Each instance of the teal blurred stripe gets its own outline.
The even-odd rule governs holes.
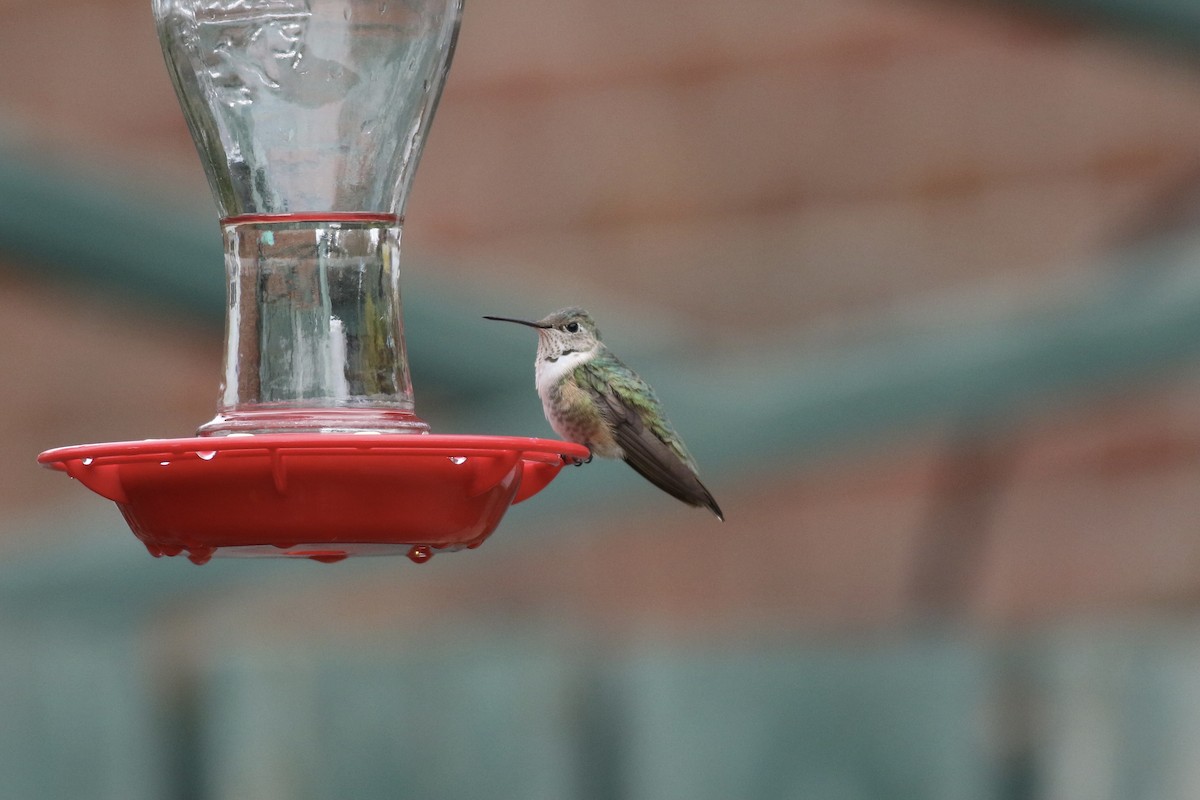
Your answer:
[[[204,709],[199,740],[208,798],[286,798],[300,800],[338,797],[467,800],[474,798],[568,798],[588,796],[576,779],[576,666],[546,637],[524,635],[511,630],[457,629],[451,635],[388,643],[346,642],[344,648],[235,647],[199,666],[198,705]]]
[[[991,800],[993,758],[986,739],[992,678],[982,648],[965,638],[781,644],[686,648],[649,642],[631,647],[588,641],[558,626],[520,624],[498,619],[444,623],[437,632],[372,634],[269,643],[240,631],[154,664],[145,626],[62,624],[39,628],[0,618],[0,634],[10,646],[0,652],[0,758],[6,798],[289,798],[455,798],[714,800],[801,797],[823,800]]]
[[[621,744],[625,797],[715,800],[730,798],[873,798],[893,800],[981,800],[1000,797],[995,789],[1000,766],[988,749],[989,696],[996,676],[987,659],[988,651],[962,638],[915,637],[854,645],[758,646],[717,650],[651,646],[620,665],[617,679],[625,717]]]
[[[1185,48],[1193,52],[1200,49],[1200,5],[1193,0],[998,0],[1005,4],[1031,8],[1075,18],[1087,23],[1100,24],[1119,34],[1137,36],[1148,40]]]
[[[173,312],[182,309],[212,323],[223,320],[225,287],[222,248],[215,217],[205,219],[186,211],[166,208],[150,194],[143,194],[117,181],[98,178],[95,172],[72,168],[69,163],[49,163],[46,156],[14,145],[0,143],[0,254],[15,264],[26,264],[47,280],[103,290]]]
[[[158,722],[152,679],[130,627],[118,623],[96,626],[93,621],[57,619],[51,626],[40,616],[0,614],[0,756],[1,796],[14,800],[87,797],[96,800],[155,800],[169,796],[171,761]]]
[[[612,649],[582,642],[554,627],[536,632],[511,623],[499,629],[468,625],[371,644],[346,642],[305,649],[250,645],[227,651],[200,666],[203,762],[211,767],[208,796],[216,798],[456,798],[622,798],[716,800],[790,797],[877,800],[986,800],[994,797],[995,765],[986,736],[992,680],[984,649],[961,639],[916,639],[886,643],[679,648],[661,644]]]
[[[433,627],[304,635],[302,618],[278,636],[259,636],[267,621],[248,614],[237,630],[208,631],[204,644],[174,652],[162,644],[163,620],[69,619],[0,613],[0,770],[4,798],[289,798],[544,798],[556,800],[765,800],[787,796],[828,800],[1015,800],[1032,797],[1191,800],[1200,788],[1194,755],[1200,744],[1200,638],[1194,621],[1142,618],[1084,626],[1057,625],[1018,635],[981,637],[978,631],[918,629],[873,636],[729,636],[685,643],[652,627],[632,639],[612,639],[540,619],[452,615]]]

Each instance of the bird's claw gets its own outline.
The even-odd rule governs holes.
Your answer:
[[[581,459],[577,457],[571,457],[564,455],[560,456],[564,464],[570,464],[576,467],[579,467],[592,461],[593,456],[590,450],[587,459]]]

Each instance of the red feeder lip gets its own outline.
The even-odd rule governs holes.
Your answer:
[[[214,555],[285,556],[333,563],[352,555],[406,553],[414,562],[426,562],[435,552],[477,547],[493,532],[509,506],[527,499],[548,485],[567,461],[587,458],[587,447],[562,441],[506,436],[310,433],[157,439],[60,447],[39,454],[39,464],[67,473],[98,494],[115,502],[132,530],[154,556],[184,554],[202,564]]]

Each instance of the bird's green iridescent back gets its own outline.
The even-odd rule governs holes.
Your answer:
[[[662,406],[651,386],[622,362],[603,345],[597,355],[574,370],[572,377],[579,386],[597,397],[607,394],[614,395],[623,407],[639,417],[643,425],[665,444],[686,464],[695,472],[697,468],[695,462],[664,413]],[[603,410],[604,404],[598,403],[597,407]]]

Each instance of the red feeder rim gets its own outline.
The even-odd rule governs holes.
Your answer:
[[[214,555],[300,557],[330,563],[354,555],[406,553],[416,563],[427,561],[435,552],[477,547],[492,533],[510,505],[525,500],[550,483],[566,461],[587,458],[585,446],[554,440],[500,436],[320,433],[243,435],[148,440],[68,446],[41,453],[38,462],[65,473],[116,504],[133,532],[154,556],[173,556],[185,552],[194,563],[204,563]]]

